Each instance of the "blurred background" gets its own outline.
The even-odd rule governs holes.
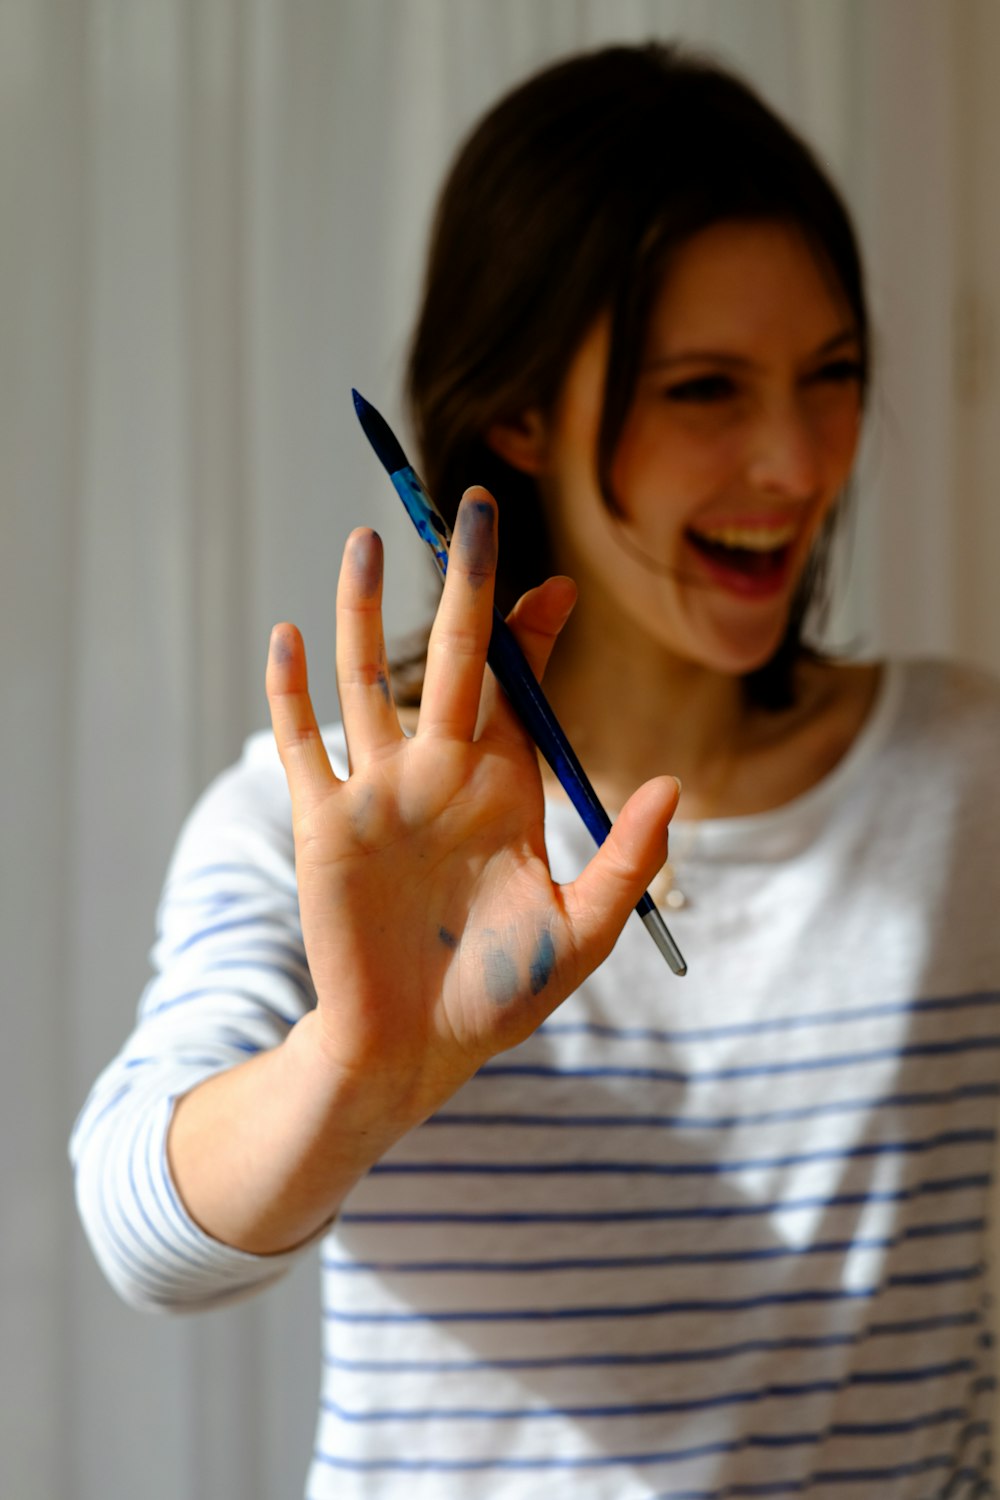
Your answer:
[[[7,979],[1,1065],[0,1491],[7,1500],[272,1500],[300,1495],[310,1447],[319,1365],[316,1262],[310,1255],[282,1288],[242,1307],[190,1319],[145,1318],[120,1306],[96,1272],[74,1215],[65,1141],[91,1081],[124,1038],[145,980],[159,886],[180,823],[204,784],[238,755],[245,736],[267,723],[262,673],[270,624],[294,618],[309,642],[318,712],[336,717],[332,654],[334,584],[342,541],[355,523],[376,524],[388,546],[389,629],[397,635],[423,620],[432,589],[404,515],[356,425],[348,391],[354,383],[396,423],[399,383],[434,190],[458,137],[502,88],[556,55],[615,38],[677,37],[708,48],[746,74],[819,148],[853,207],[867,252],[876,338],[876,383],[862,463],[849,572],[831,628],[834,640],[861,653],[956,654],[1000,670],[1000,422],[996,422],[1000,294],[1000,8],[992,0],[103,0],[0,0],[0,618],[2,625],[0,940]]]

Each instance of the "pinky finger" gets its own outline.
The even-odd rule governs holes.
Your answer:
[[[295,819],[310,811],[339,783],[332,769],[309,695],[305,648],[300,632],[293,624],[283,623],[275,626],[271,634],[266,677],[266,688],[275,740],[289,786]]]

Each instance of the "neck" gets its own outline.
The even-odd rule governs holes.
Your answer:
[[[682,818],[699,818],[720,814],[758,714],[747,703],[742,681],[672,656],[647,640],[587,639],[587,630],[570,623],[546,674],[545,690],[597,790],[609,808],[617,808],[644,779],[669,771],[683,782]]]

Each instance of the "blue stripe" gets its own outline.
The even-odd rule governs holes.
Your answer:
[[[248,966],[253,967],[268,967],[279,973],[294,973],[300,977],[309,975],[309,968],[301,945],[288,942],[280,942],[269,938],[257,941],[253,940],[242,942],[238,948],[223,950],[230,956],[210,959],[203,965],[204,970],[247,962],[247,954],[255,954]],[[269,955],[275,960],[282,959],[284,963],[270,962],[255,955]]]
[[[317,1447],[313,1456],[316,1461],[331,1467],[354,1472],[433,1472],[454,1473],[498,1470],[527,1471],[550,1470],[571,1470],[614,1467],[620,1465],[661,1464],[722,1453],[738,1451],[742,1444],[729,1443],[707,1445],[671,1453],[632,1453],[571,1458],[554,1457],[522,1458],[506,1458],[496,1457],[468,1459],[423,1457],[419,1458],[351,1458],[327,1453]]]
[[[177,1265],[177,1261],[194,1269],[186,1274],[190,1276],[203,1268],[201,1260],[186,1253],[172,1244],[153,1222],[150,1217],[138,1188],[135,1172],[135,1157],[141,1153],[147,1176],[149,1169],[149,1142],[159,1122],[154,1118],[146,1123],[145,1142],[141,1133],[137,1132],[130,1149],[126,1152],[127,1176],[132,1193],[134,1205],[140,1219],[148,1230],[153,1242],[167,1252],[167,1258],[156,1256],[157,1260],[175,1276],[183,1278],[185,1272]],[[132,1217],[124,1213],[125,1225],[136,1241],[141,1251],[147,1254],[155,1253],[152,1245],[140,1232]],[[158,1203],[155,1192],[151,1192],[151,1198]]]
[[[357,1359],[331,1354],[323,1355],[326,1367],[357,1373],[390,1374],[461,1374],[487,1370],[519,1371],[570,1368],[634,1367],[698,1363],[733,1359],[747,1354],[814,1351],[854,1346],[879,1336],[877,1324],[861,1332],[771,1339],[744,1340],[730,1345],[640,1353],[618,1353],[533,1356],[473,1360],[391,1360]],[[980,1320],[975,1310],[892,1326],[894,1336],[902,1336],[909,1332],[919,1335],[958,1328],[974,1328]],[[890,1372],[871,1372],[875,1383],[884,1374],[888,1382]],[[937,1367],[927,1367],[929,1379]]]
[[[963,1131],[943,1132],[925,1139],[881,1142],[843,1148],[831,1148],[783,1155],[745,1158],[732,1161],[648,1162],[629,1160],[551,1162],[483,1162],[424,1161],[408,1162],[382,1161],[372,1167],[369,1176],[429,1175],[440,1176],[560,1176],[564,1175],[715,1176],[746,1171],[789,1167],[825,1161],[850,1161],[884,1156],[921,1154],[951,1147],[995,1143],[995,1128]]]
[[[915,1417],[891,1421],[863,1423],[857,1422],[852,1423],[842,1422],[831,1424],[828,1431],[833,1438],[870,1438],[909,1434],[932,1427],[965,1420],[968,1414],[967,1407],[951,1407],[941,1409]]]
[[[326,1306],[322,1314],[328,1321],[348,1324],[387,1325],[517,1322],[551,1322],[642,1318],[709,1313],[751,1312],[765,1307],[833,1304],[870,1301],[882,1290],[877,1285],[863,1288],[812,1289],[762,1294],[750,1297],[726,1299],[689,1299],[665,1302],[544,1308],[536,1307],[497,1309],[465,1308],[431,1312],[387,1311],[359,1311]]]
[[[159,1256],[152,1247],[143,1246],[144,1253],[141,1257],[136,1255],[119,1233],[110,1216],[105,1195],[102,1190],[98,1195],[98,1209],[107,1238],[114,1250],[116,1261],[136,1286],[144,1291],[152,1301],[162,1302],[166,1300],[166,1293],[176,1287],[177,1279],[176,1267],[170,1266],[171,1276],[159,1269],[163,1264]],[[125,1215],[125,1227],[130,1230],[134,1238],[139,1239]]]
[[[289,1015],[258,992],[228,987],[223,988],[215,985],[185,991],[180,994],[158,1002],[144,1010],[144,1018],[150,1018],[160,1015],[180,1005],[208,997],[222,1001],[245,1000],[256,1009],[272,1015],[289,1030],[300,1018],[296,1015]],[[251,968],[267,971],[275,966],[240,963],[211,965],[212,968],[234,967]],[[296,976],[288,975],[286,971],[278,969],[281,974],[293,979],[300,992],[305,993],[303,986]]]
[[[909,1226],[904,1233],[903,1239],[911,1239],[942,1236],[967,1232],[971,1233],[985,1230],[987,1222],[984,1218],[969,1219],[938,1223],[917,1224]]]
[[[321,1408],[346,1424],[368,1425],[385,1423],[493,1421],[614,1420],[687,1415],[736,1406],[758,1405],[773,1400],[787,1401],[819,1395],[839,1395],[848,1388],[850,1381],[843,1379],[788,1385],[775,1384],[708,1397],[649,1403],[505,1408],[489,1407],[440,1407],[349,1409],[332,1399],[323,1399]],[[965,1406],[954,1406],[903,1419],[873,1423],[834,1423],[819,1433],[805,1435],[818,1441],[825,1437],[878,1437],[908,1433],[947,1422],[964,1421],[969,1414]],[[801,1442],[803,1433],[773,1435],[761,1440],[778,1445]]]
[[[166,885],[165,895],[188,884],[204,879],[214,879],[221,874],[236,874],[251,877],[251,889],[256,893],[270,893],[275,886],[287,894],[295,896],[297,902],[297,886],[293,883],[287,886],[270,872],[265,878],[259,865],[228,862],[197,867],[179,874]]]
[[[182,993],[143,1008],[144,1018],[158,1016],[190,1001],[200,1001],[207,995],[224,1002],[233,999],[250,1002],[257,1010],[266,1011],[285,1026],[292,1026],[301,1019],[295,1014],[289,1015],[255,990],[236,990],[214,984],[197,990],[186,990]],[[259,974],[278,974],[296,990],[311,1009],[315,1003],[315,994],[312,989],[312,981],[304,981],[293,971],[275,963],[248,962],[244,959],[227,959],[204,965],[204,974],[230,969],[251,969]]]
[[[849,1068],[885,1061],[899,1061],[909,1058],[959,1055],[971,1051],[1000,1050],[1000,1037],[993,1034],[944,1042],[912,1044],[863,1052],[725,1068],[680,1070],[603,1065],[594,1067],[562,1068],[537,1064],[485,1064],[472,1080],[490,1080],[503,1077],[577,1078],[630,1078],[683,1083],[784,1075],[800,1072]]]
[[[578,1115],[500,1113],[496,1112],[462,1113],[444,1110],[425,1121],[426,1126],[482,1127],[565,1128],[571,1129],[660,1128],[698,1130],[727,1130],[743,1126],[790,1122],[846,1113],[869,1113],[882,1109],[951,1105],[962,1099],[996,1100],[1000,1095],[1000,1082],[983,1082],[959,1086],[948,1090],[866,1097],[774,1110],[715,1116],[590,1114]]]
[[[856,1371],[851,1374],[848,1384],[852,1386],[891,1385],[913,1383],[925,1380],[943,1378],[954,1375],[971,1373],[977,1368],[976,1361],[967,1358],[954,1360],[948,1363],[906,1369],[872,1370]]]
[[[212,1073],[205,1073],[205,1078],[227,1069],[233,1062],[229,1049],[233,1047],[243,1051],[254,1045],[249,1043],[227,1042],[221,1040],[217,1043],[219,1050],[214,1054],[189,1054],[182,1049],[171,1053],[166,1057],[156,1057],[147,1060],[153,1065],[162,1067],[166,1065],[172,1072],[174,1065],[212,1069]],[[191,1088],[194,1083],[188,1083],[186,1087]],[[168,1081],[174,1082],[172,1075]]]
[[[863,1206],[875,1203],[897,1203],[914,1201],[925,1193],[948,1193],[970,1189],[989,1189],[992,1183],[991,1174],[974,1174],[951,1179],[929,1179],[913,1188],[822,1196],[764,1202],[615,1211],[459,1212],[389,1211],[383,1212],[343,1210],[338,1218],[341,1224],[476,1224],[485,1225],[667,1222],[740,1218],[808,1210]]]
[[[132,1158],[138,1153],[141,1140],[137,1133],[131,1150],[127,1156],[129,1167],[129,1186],[141,1219],[155,1241],[175,1259],[199,1272],[204,1264],[201,1257],[189,1256],[166,1239],[147,1214],[136,1184]],[[163,1213],[163,1206],[155,1187],[159,1173],[154,1173],[150,1161],[150,1147],[154,1140],[160,1140],[156,1119],[151,1119],[145,1131],[145,1148],[141,1160],[150,1197],[157,1209]],[[151,1250],[143,1236],[136,1233],[135,1226],[129,1223],[129,1227],[141,1248]],[[183,1275],[174,1264],[174,1260],[168,1260],[164,1263],[176,1275]]]
[[[983,1274],[986,1268],[984,1263],[976,1263],[971,1266],[947,1268],[939,1270],[915,1273],[895,1274],[889,1278],[888,1285],[892,1287],[937,1285],[953,1283],[960,1280],[972,1280]]]
[[[789,1015],[708,1027],[670,1030],[648,1027],[621,1027],[587,1021],[572,1021],[557,1017],[546,1020],[538,1029],[542,1035],[591,1035],[611,1040],[653,1042],[669,1045],[793,1030],[810,1029],[834,1025],[854,1025],[863,1021],[895,1016],[1000,1006],[1000,992],[985,991],[953,997],[920,999],[811,1013]]]
[[[965,1313],[895,1321],[874,1322],[868,1325],[867,1331],[868,1337],[895,1337],[906,1334],[919,1334],[937,1332],[950,1327],[971,1326],[980,1323],[980,1315],[975,1309]]]
[[[315,994],[307,964],[303,964],[294,969],[284,965],[257,960],[251,962],[238,958],[214,959],[202,966],[202,972],[206,973],[237,969],[247,969],[257,972],[274,973],[289,981],[304,998],[310,1006],[315,1004]]]
[[[182,895],[183,883],[178,892],[167,895],[161,904],[165,913],[168,908],[172,916],[180,911],[225,911],[240,906],[257,906],[263,919],[272,919],[280,915],[291,915],[296,919],[299,915],[298,893],[260,883],[255,889],[231,889],[212,887],[198,894]],[[278,900],[279,895],[285,899]]]
[[[315,1449],[314,1459],[331,1467],[360,1472],[442,1472],[574,1470],[629,1466],[663,1465],[769,1446],[766,1438],[751,1434],[738,1440],[704,1444],[684,1449],[655,1452],[630,1452],[617,1455],[591,1455],[574,1458],[559,1457],[507,1458],[494,1456],[482,1458],[352,1458]],[[946,1453],[880,1469],[816,1471],[801,1487],[825,1483],[869,1483],[914,1475],[953,1466],[951,1454]],[[732,1486],[713,1495],[762,1493],[760,1487]],[[797,1442],[803,1446],[813,1442],[813,1438],[805,1435]],[[669,1500],[677,1500],[676,1492],[669,1492]]]
[[[911,1284],[910,1278],[893,1276],[885,1284],[854,1288],[819,1288],[760,1294],[750,1297],[727,1299],[690,1299],[654,1303],[494,1309],[468,1308],[429,1312],[352,1310],[328,1306],[323,1309],[323,1317],[331,1322],[372,1325],[404,1325],[458,1323],[532,1322],[623,1319],[709,1313],[752,1312],[764,1307],[810,1305],[830,1305],[843,1302],[871,1301],[883,1291]],[[976,1279],[983,1274],[985,1266],[955,1268],[952,1272],[942,1272],[936,1279],[939,1284],[958,1283]]]
[[[685,1414],[737,1405],[752,1405],[778,1395],[779,1388],[757,1390],[748,1390],[705,1399],[630,1405],[524,1408],[393,1408],[364,1411],[348,1410],[329,1398],[322,1401],[322,1408],[346,1424],[379,1424],[388,1422],[475,1421],[579,1420],[628,1419]],[[842,1381],[815,1382],[812,1386],[786,1390],[782,1396],[833,1394],[842,1389]]]
[[[902,1235],[825,1241],[796,1245],[781,1245],[713,1252],[697,1252],[605,1257],[510,1260],[339,1260],[326,1253],[320,1258],[323,1269],[331,1274],[376,1273],[386,1275],[459,1274],[536,1274],[619,1269],[661,1268],[671,1266],[715,1265],[761,1262],[828,1254],[842,1255],[854,1250],[892,1250],[918,1235],[906,1229]],[[933,1226],[935,1235],[963,1234],[984,1229],[986,1221],[981,1218]]]
[[[78,1170],[84,1149],[102,1119],[119,1105],[125,1097],[132,1093],[131,1084],[124,1083],[119,1087],[92,1117],[88,1117],[89,1099],[80,1115],[72,1137],[73,1169],[75,1175]]]
[[[269,914],[255,918],[262,931],[262,936],[241,943],[238,951],[242,954],[248,951],[274,953],[290,960],[299,968],[308,973],[308,968],[300,926],[297,922],[292,925],[272,920]]]
[[[186,952],[196,945],[223,932],[229,932],[250,927],[259,928],[269,919],[259,912],[252,915],[218,923],[197,930],[171,949],[175,956]]]
[[[935,1469],[950,1468],[954,1461],[951,1454],[944,1453],[906,1463],[880,1468],[870,1467],[862,1469],[832,1469],[817,1471],[812,1478],[817,1483],[875,1483],[927,1473]]]

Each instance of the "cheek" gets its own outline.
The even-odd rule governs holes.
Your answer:
[[[822,454],[832,483],[839,488],[847,478],[853,465],[860,435],[861,413],[859,404],[845,402],[832,405],[816,414],[815,427],[817,445]]]
[[[698,507],[712,500],[738,476],[745,459],[745,437],[736,423],[708,419],[699,423],[638,423],[624,433],[611,475],[623,518],[638,525],[668,528],[685,522]]]

